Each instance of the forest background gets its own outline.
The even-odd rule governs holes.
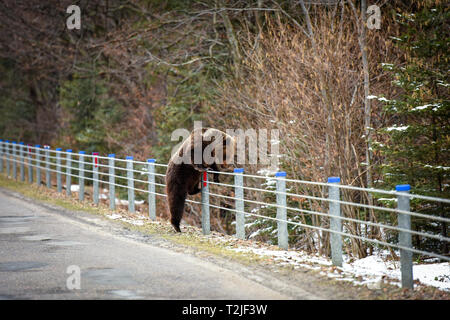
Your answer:
[[[399,1],[333,0],[293,1],[271,0],[106,0],[100,1],[76,0],[3,0],[0,4],[0,138],[121,156],[131,155],[138,159],[156,158],[159,163],[167,163],[175,142],[170,139],[173,130],[180,128],[192,129],[194,121],[201,120],[204,125],[224,130],[230,128],[279,130],[280,170],[287,171],[290,178],[324,182],[328,176],[340,176],[343,184],[390,189],[397,184],[409,183],[415,193],[449,198],[450,143],[449,118],[449,10],[445,0]],[[329,254],[329,236],[319,232],[290,228],[291,244],[309,250]],[[274,241],[274,224],[254,218],[248,226],[251,235],[262,240]],[[344,206],[345,216],[371,221],[394,220],[391,216]],[[375,228],[349,223],[346,227],[353,233],[389,241],[392,236]],[[231,213],[218,211],[212,217],[213,228],[226,233],[234,233]],[[448,217],[450,207],[417,201],[412,203],[414,211]],[[343,199],[370,204],[396,205],[392,201],[345,190]],[[362,258],[373,250],[372,245],[353,239],[346,244],[346,252]],[[67,30],[68,6],[74,4],[81,8],[81,30]],[[413,229],[447,235],[449,227],[444,223],[428,224],[417,219],[413,223]],[[437,247],[440,252],[449,254],[446,244],[414,237],[415,248]],[[308,209],[326,210],[321,203],[292,198],[289,205]],[[380,28],[369,28],[367,23],[373,13],[366,10],[374,4],[381,10]],[[304,215],[293,220],[323,226],[328,223],[325,219]],[[324,196],[327,190],[300,187],[295,192]],[[195,207],[189,207],[188,223],[199,224],[200,220]],[[266,168],[249,164],[245,172],[255,173]],[[275,214],[268,208],[260,208],[260,213]],[[231,202],[222,199],[221,206],[232,206]],[[254,199],[267,200],[254,193]]]

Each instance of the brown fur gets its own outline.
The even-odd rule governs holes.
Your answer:
[[[213,129],[202,128],[201,131],[202,138],[205,134],[207,130],[214,130],[209,132],[219,133],[222,137],[223,141],[223,165],[219,164],[217,160],[210,164],[203,163],[201,164],[194,164],[194,133],[199,131],[193,131],[188,139],[184,142],[173,156],[169,162],[166,174],[166,191],[168,198],[168,204],[171,217],[171,223],[177,232],[181,232],[180,228],[180,224],[184,211],[184,206],[187,195],[193,195],[199,193],[201,190],[200,184],[202,176],[202,172],[208,169],[219,172],[221,168],[227,167],[227,159],[234,156],[236,146],[234,138],[219,130]],[[175,161],[177,157],[182,157],[185,153],[190,154],[191,164],[182,163],[178,164]],[[205,141],[202,139],[202,151],[214,141]],[[226,144],[227,140],[233,149],[231,153],[226,150],[227,146]],[[219,182],[218,174],[214,172],[214,181]]]

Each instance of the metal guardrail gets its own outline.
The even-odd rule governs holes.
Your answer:
[[[341,185],[339,177],[330,177],[326,183],[288,179],[285,172],[277,172],[274,177],[244,174],[244,169],[240,168],[231,173],[223,172],[216,173],[234,176],[234,184],[217,183],[208,181],[206,173],[203,176],[201,198],[201,202],[186,199],[187,202],[201,204],[202,216],[202,230],[205,235],[210,233],[210,207],[233,212],[236,218],[236,236],[241,239],[245,239],[245,225],[246,217],[251,216],[273,221],[277,223],[278,246],[288,250],[288,224],[330,233],[330,239],[332,263],[337,266],[342,266],[343,261],[342,246],[342,237],[348,237],[400,250],[402,287],[413,288],[412,261],[412,254],[416,253],[450,261],[450,257],[432,252],[415,249],[412,245],[412,234],[441,241],[450,242],[450,238],[435,234],[411,230],[411,216],[450,224],[449,218],[410,211],[410,199],[414,198],[423,200],[450,204],[450,199],[438,198],[409,193],[410,185],[398,185],[395,191]],[[48,146],[32,145],[0,140],[0,173],[6,169],[6,174],[17,180],[19,169],[20,181],[25,181],[25,165],[28,170],[28,182],[33,183],[34,176],[37,185],[42,185],[42,172],[45,173],[46,187],[51,188],[51,174],[56,174],[56,187],[58,192],[63,192],[62,175],[66,178],[66,194],[71,195],[72,178],[78,179],[79,188],[78,195],[80,201],[84,201],[85,181],[92,181],[94,205],[99,203],[99,182],[109,185],[109,207],[114,210],[116,206],[115,187],[127,189],[129,212],[135,212],[135,192],[147,193],[148,213],[151,220],[156,220],[156,197],[166,197],[165,191],[157,193],[156,189],[165,187],[164,183],[157,183],[155,177],[164,178],[164,174],[156,172],[155,168],[164,168],[168,165],[156,163],[155,159],[149,159],[145,162],[134,160],[132,156],[121,160],[111,153],[106,157],[95,152],[90,155],[82,151],[74,154],[71,149],[64,151],[60,148],[53,150]],[[397,197],[397,209],[340,200],[341,189],[391,195]],[[343,231],[342,221],[352,222],[398,231],[398,244],[391,243],[354,234]],[[362,208],[382,211],[398,215],[398,226],[345,217],[341,213],[341,205],[355,206]],[[287,206],[287,196],[329,202],[328,212],[320,212]],[[286,182],[298,184],[313,185],[328,188],[328,198],[286,192]],[[287,216],[287,211],[325,217],[329,219],[329,228],[292,221]],[[276,182],[276,190],[273,190],[244,186],[244,178],[269,179]],[[276,204],[244,198],[245,190],[275,194]],[[276,217],[265,216],[254,212],[245,212],[245,203],[276,208]],[[215,205],[209,202],[210,197],[215,197],[233,200],[235,204],[235,209]],[[210,184],[233,189],[235,196],[228,196],[208,191]],[[137,174],[147,176],[146,180],[135,178]],[[146,189],[135,187],[135,183],[146,186]],[[127,184],[120,184],[123,180]]]

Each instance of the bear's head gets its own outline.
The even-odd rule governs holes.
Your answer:
[[[236,139],[232,136],[222,131],[210,128],[205,130],[203,134],[203,138],[207,143],[204,149],[204,157],[203,161],[210,165],[213,161],[217,165],[222,169],[228,169],[232,168],[235,163],[236,151],[237,146]]]

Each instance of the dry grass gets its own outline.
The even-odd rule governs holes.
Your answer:
[[[314,181],[324,181],[331,176],[340,176],[343,184],[366,186],[366,142],[364,123],[364,92],[361,53],[358,41],[358,28],[351,9],[345,5],[341,12],[328,12],[319,8],[313,20],[314,42],[302,32],[278,19],[267,17],[266,31],[259,35],[249,32],[240,36],[242,48],[242,68],[244,75],[224,84],[218,96],[218,103],[212,107],[215,118],[224,119],[223,126],[229,128],[279,129],[280,137],[281,169],[287,171],[290,178]],[[383,73],[380,63],[398,59],[391,42],[383,39],[396,28],[393,27],[384,34],[368,31],[367,42],[371,80],[371,94],[388,91],[391,86],[390,81]],[[328,232],[304,231],[300,234],[293,234],[297,245],[307,250],[329,254]],[[292,185],[291,192],[326,197],[327,189],[306,186]],[[327,211],[326,203],[290,199],[297,207],[323,212]],[[354,238],[346,249],[349,253],[361,257],[366,255],[367,245]],[[381,106],[374,102],[372,106],[372,127],[376,128],[383,122]],[[328,228],[328,221],[315,216],[302,215],[298,221]],[[356,202],[368,202],[367,195],[354,192],[344,192],[343,199]],[[361,212],[349,207],[344,207],[345,215],[352,218],[361,218]],[[345,226],[355,234],[361,234],[361,225],[350,223]],[[246,165],[246,172],[256,172],[261,166]],[[374,222],[377,218],[368,211],[363,218]],[[366,230],[373,237],[379,237],[376,229]],[[261,194],[252,194],[251,198],[263,200]],[[314,236],[320,241],[313,241]]]

